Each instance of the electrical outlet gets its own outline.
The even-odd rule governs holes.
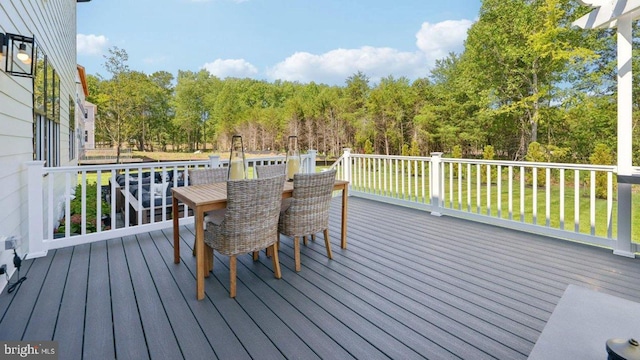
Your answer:
[[[7,270],[7,266],[8,265],[4,264],[0,266],[0,275],[5,274]]]

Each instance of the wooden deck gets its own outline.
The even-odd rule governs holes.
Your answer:
[[[170,230],[51,251],[47,257],[25,261],[21,273],[28,278],[17,292],[0,294],[0,340],[58,340],[60,359],[250,359],[346,359],[421,358],[444,359],[526,359],[567,285],[574,284],[640,302],[640,260],[613,256],[611,251],[461,220],[450,217],[433,217],[426,212],[350,197],[349,206],[348,250],[339,249],[339,198],[332,205],[332,240],[334,260],[327,260],[322,238],[302,249],[302,272],[293,272],[292,240],[283,236],[281,255],[283,279],[274,279],[270,262],[262,252],[260,261],[254,263],[249,255],[238,258],[238,292],[235,300],[228,297],[228,258],[216,255],[215,271],[206,281],[206,300],[195,300],[195,260],[191,253],[193,227],[183,228],[182,264],[174,265]]]

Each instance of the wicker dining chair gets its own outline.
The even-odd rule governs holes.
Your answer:
[[[238,254],[255,252],[270,247],[274,250],[277,242],[279,213],[281,208],[283,185],[286,177],[282,174],[276,177],[246,180],[233,180],[227,182],[227,206],[225,210],[215,213],[211,220],[207,223],[204,239],[207,248],[208,269],[213,270],[213,249],[221,254],[230,256],[230,297],[236,297],[236,267]],[[281,279],[281,274],[277,251],[272,251],[272,260],[275,278]]]
[[[276,176],[280,175],[284,175],[286,171],[286,166],[285,162],[280,164],[266,165],[256,165],[255,168],[257,178],[263,178]]]
[[[199,185],[215,183],[226,182],[228,177],[228,169],[220,167],[216,168],[195,169],[189,171],[189,185]],[[210,220],[210,214],[205,214],[204,221],[204,225],[206,226],[207,221]],[[195,238],[192,253],[195,257]]]
[[[198,185],[214,183],[227,181],[228,175],[228,168],[218,167],[220,168],[215,168],[195,169],[189,171],[189,185]]]
[[[313,239],[316,233],[323,231],[328,259],[332,259],[332,254],[328,232],[329,212],[336,172],[334,169],[326,172],[305,174],[295,174],[293,181],[293,193],[291,198],[284,199],[279,221],[278,232],[288,236],[292,236],[294,241],[294,250],[295,270],[300,272],[300,249],[299,238],[311,235]]]

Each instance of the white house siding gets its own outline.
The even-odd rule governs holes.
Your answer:
[[[4,58],[0,66],[0,170],[0,235],[16,235],[22,239],[22,248],[18,251],[20,255],[27,254],[28,224],[26,163],[33,160],[33,79],[12,76],[4,73]],[[69,97],[76,98],[76,0],[1,0],[0,5],[0,32],[18,34],[29,37],[34,36],[39,47],[44,51],[60,78],[60,165],[71,165],[76,163],[77,159],[69,160]],[[0,264],[6,264],[12,272],[12,252],[0,251]],[[0,288],[6,284],[3,276],[0,280]]]

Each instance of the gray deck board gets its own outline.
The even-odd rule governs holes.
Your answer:
[[[640,260],[614,256],[612,251],[449,217],[435,217],[422,211],[351,197],[349,205],[348,250],[339,248],[339,199],[332,203],[330,234],[334,259],[327,259],[322,235],[302,248],[302,272],[294,272],[292,239],[282,236],[280,257],[283,279],[274,279],[271,260],[261,251],[260,261],[254,262],[249,255],[238,257],[237,299],[229,298],[228,257],[216,254],[214,271],[205,281],[207,294],[202,302],[195,299],[195,259],[191,254],[194,226],[181,227],[181,263],[173,264],[172,229],[51,251],[47,257],[25,261],[21,273],[28,278],[17,293],[0,293],[0,340],[57,340],[61,359],[149,358],[154,359],[315,359],[352,358],[367,359],[408,358],[461,359],[493,358],[526,359],[569,283],[635,301],[640,301]]]
[[[134,289],[130,279],[129,268],[127,262],[127,256],[124,250],[123,241],[108,241],[109,269],[109,276],[112,284],[111,289],[111,299],[113,311],[113,331],[115,339],[115,348],[117,357],[125,359],[149,359],[149,354],[146,348],[138,345],[145,342],[145,338],[140,317]],[[113,283],[118,282],[117,286]],[[130,241],[133,239],[126,239]]]
[[[111,289],[108,268],[109,268],[107,248],[107,242],[96,242],[91,245],[86,297],[85,320],[84,340],[83,349],[83,358],[96,358],[100,356],[104,358],[115,358],[115,350],[112,323],[112,314]]]
[[[52,339],[66,345],[59,348],[60,359],[82,359],[85,318],[85,311],[90,249],[91,245],[83,244],[72,248],[73,252],[66,278],[64,285],[64,291],[58,313],[58,319]]]

